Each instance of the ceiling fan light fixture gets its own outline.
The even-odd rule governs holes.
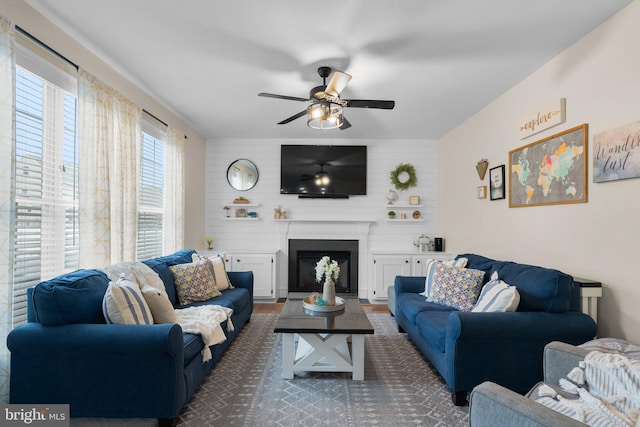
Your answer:
[[[309,128],[320,130],[326,130],[339,128],[343,123],[343,117],[342,119],[343,110],[342,106],[338,104],[328,103],[318,103],[308,107],[307,112],[308,119],[307,124]]]

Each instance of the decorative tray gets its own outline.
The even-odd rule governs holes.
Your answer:
[[[345,306],[344,299],[336,296],[335,299],[337,304],[333,306],[322,305],[318,305],[310,303],[309,297],[303,299],[303,304],[304,308],[312,311],[321,312],[332,312],[336,311],[343,310]]]

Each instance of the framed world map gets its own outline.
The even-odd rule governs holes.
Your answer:
[[[570,203],[587,203],[587,155],[588,127],[586,123],[578,126],[513,150],[509,152],[509,207],[521,207]]]

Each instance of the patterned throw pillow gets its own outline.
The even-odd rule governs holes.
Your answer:
[[[221,291],[234,288],[229,279],[226,270],[224,259],[223,255],[217,255],[210,258],[200,254],[194,253],[191,258],[195,262],[207,262],[210,268],[217,289]]]
[[[435,264],[442,263],[449,266],[453,266],[462,268],[466,266],[468,259],[463,257],[457,259],[446,261],[440,261],[433,259],[428,259],[426,262],[426,270],[425,291],[419,294],[428,297],[431,291],[433,282],[433,278],[435,270]]]
[[[482,289],[477,302],[471,311],[476,312],[511,312],[516,311],[520,300],[519,294],[515,286],[510,285],[499,279],[497,272],[493,272],[491,279]]]
[[[446,305],[462,311],[470,311],[473,307],[477,300],[482,286],[485,271],[449,266],[439,262],[435,267],[431,292],[427,299],[430,302]]]
[[[221,294],[216,287],[208,265],[202,262],[188,263],[175,265],[169,267],[174,276],[174,280],[180,304],[185,305],[194,302],[205,301]]]
[[[154,320],[151,312],[143,297],[138,284],[121,275],[119,279],[115,282],[111,281],[103,298],[103,313],[107,323],[114,324],[153,324]]]

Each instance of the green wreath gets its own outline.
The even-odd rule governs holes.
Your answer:
[[[409,164],[405,164],[401,163],[390,174],[391,181],[394,185],[396,189],[404,191],[411,187],[415,187],[417,184],[417,178],[415,169],[413,165]],[[405,173],[409,176],[403,181],[401,181],[399,176]]]

